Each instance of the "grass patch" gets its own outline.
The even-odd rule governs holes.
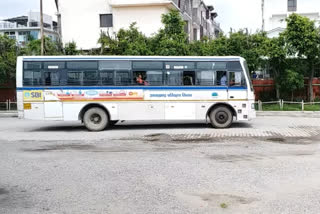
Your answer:
[[[320,104],[315,104],[311,105],[313,104],[307,104],[309,105],[305,105],[304,108],[305,111],[320,111]]]
[[[221,203],[220,206],[221,208],[225,209],[229,206],[225,203]]]
[[[286,111],[301,111],[302,109],[302,105],[300,104],[283,104],[283,110]]]
[[[280,110],[280,105],[278,104],[262,104],[262,110],[265,111],[280,111],[281,109]]]

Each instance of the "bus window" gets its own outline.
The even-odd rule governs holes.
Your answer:
[[[114,71],[100,71],[100,77],[102,85],[106,86],[113,85],[114,85]]]
[[[24,69],[23,80],[23,84],[27,86],[40,86],[42,83],[41,79],[42,75],[41,74],[42,66],[42,62],[24,62],[24,66],[23,64]]]
[[[239,72],[229,72],[229,86],[241,86],[241,73]]]
[[[163,84],[163,72],[161,71],[133,71],[133,75],[134,79],[133,80],[135,85],[142,85],[149,86],[147,85],[159,86]]]
[[[98,67],[98,62],[96,61],[70,61],[72,62],[67,62],[67,68],[70,69],[78,69],[82,70],[91,69],[97,69]]]
[[[198,72],[198,75],[197,84],[203,86],[213,86],[215,83],[215,71],[211,71],[213,70],[209,71],[202,71]]]
[[[162,70],[163,68],[163,62],[161,61],[155,61],[157,62],[149,61],[136,61],[132,62],[132,69],[141,70],[149,70],[153,69],[158,70]]]
[[[57,71],[45,71],[44,74],[44,85],[47,86],[56,86],[60,85],[59,76],[59,72]]]
[[[246,86],[245,79],[243,75],[244,74],[238,71],[234,72],[235,71],[231,71],[230,73],[229,71],[229,86]]]
[[[41,71],[34,71],[33,74],[33,85],[36,86],[40,86],[42,82],[41,79]]]
[[[88,86],[94,86],[98,85],[99,80],[98,79],[98,72],[96,71],[84,71],[83,74],[83,85]]]
[[[182,78],[183,80],[183,71],[166,71],[166,75],[167,79],[166,78],[167,84],[167,85],[172,86],[179,86],[183,85]]]
[[[183,74],[183,85],[185,85],[186,87],[186,85],[190,86],[191,85],[195,85],[195,72],[193,71],[184,71]]]
[[[25,71],[24,70],[23,84],[26,86],[32,86],[33,84],[33,71],[27,71],[29,70]]]
[[[68,71],[67,76],[67,85],[78,86],[82,85],[83,77],[83,72],[79,71]]]
[[[115,84],[118,85],[122,86],[124,85],[128,85],[130,84],[129,71],[115,71]]]
[[[130,61],[126,61],[118,60],[120,61],[111,60],[108,60],[104,61],[100,61],[99,64],[99,70],[130,70],[131,68],[131,63]]]
[[[217,85],[223,86],[227,86],[227,72],[225,71],[218,71],[216,72],[217,80]]]
[[[160,86],[163,85],[163,72],[161,71],[147,71],[146,80],[146,82],[150,85],[156,86]]]
[[[133,81],[135,85],[147,85],[148,83],[146,81],[146,73],[148,72],[144,71],[134,71],[133,74]]]

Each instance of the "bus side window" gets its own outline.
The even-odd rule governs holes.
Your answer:
[[[229,71],[229,86],[242,86],[243,84],[242,78],[243,80],[244,78],[242,77],[242,73],[238,71],[236,72],[231,71],[230,73]]]
[[[213,86],[215,83],[215,71],[211,71],[213,70],[209,71],[200,71],[198,72],[197,85],[206,86]]]
[[[115,85],[126,86],[130,84],[129,71],[115,71]]]
[[[57,71],[45,71],[44,74],[44,85],[47,86],[56,86],[60,84],[59,77],[59,72]]]
[[[114,71],[100,71],[100,76],[102,85],[106,86],[113,85],[114,85]]]
[[[79,71],[68,71],[67,74],[67,85],[77,86],[81,86],[83,81],[83,72]]]
[[[96,71],[84,71],[83,74],[83,85],[88,86],[94,86],[98,85],[99,82],[98,77],[98,72]]]
[[[217,71],[216,74],[217,79],[215,80],[217,81],[216,85],[225,86],[227,86],[227,71]]]
[[[33,84],[33,71],[24,71],[23,84],[26,86],[32,86]]]
[[[184,71],[183,74],[183,85],[188,85],[190,86],[195,85],[195,72],[193,71]]]
[[[163,71],[147,71],[147,75],[146,79],[147,85],[159,86],[163,85]]]
[[[136,85],[147,85],[146,77],[147,77],[146,73],[148,72],[145,71],[133,71],[133,84]]]
[[[171,71],[166,71],[166,76],[167,85],[172,86],[179,86],[183,85],[183,71],[175,71],[169,70]]]

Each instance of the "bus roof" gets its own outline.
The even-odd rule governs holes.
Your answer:
[[[142,60],[151,61],[156,60],[177,61],[230,61],[240,61],[245,60],[241,57],[237,56],[21,56],[21,58],[25,61],[58,61],[62,60],[66,61],[79,60]]]

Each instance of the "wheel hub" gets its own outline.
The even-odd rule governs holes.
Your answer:
[[[216,120],[219,124],[223,124],[227,122],[228,120],[228,114],[226,112],[222,111],[221,111],[217,113],[216,116]]]
[[[91,122],[93,122],[95,124],[99,124],[101,121],[101,116],[97,114],[93,114],[90,118]]]

